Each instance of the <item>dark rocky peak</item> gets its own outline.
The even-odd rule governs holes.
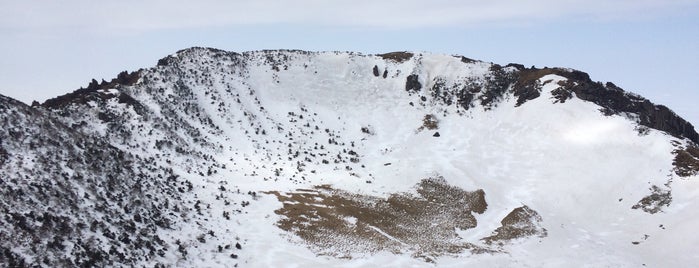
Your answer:
[[[120,103],[134,104],[135,100],[131,97],[121,92],[115,94],[105,90],[112,89],[118,89],[123,86],[129,86],[133,85],[139,80],[142,70],[130,73],[126,70],[118,74],[117,77],[108,82],[104,80],[99,82],[93,78],[86,88],[82,87],[70,93],[46,100],[41,106],[51,109],[58,109],[74,103],[77,104],[85,104],[90,101],[102,101],[113,98],[118,98]]]
[[[480,61],[477,60],[473,60],[475,59],[468,58],[464,56],[456,55],[455,57],[459,58],[462,61],[460,62],[467,63],[475,63]]]

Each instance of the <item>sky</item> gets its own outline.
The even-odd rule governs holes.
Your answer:
[[[0,0],[0,94],[29,103],[33,100],[40,101],[70,92],[89,83],[92,78],[109,80],[124,70],[133,71],[154,66],[158,60],[178,50],[194,46],[213,47],[236,52],[266,49],[298,49],[318,51],[352,51],[370,54],[397,51],[410,51],[455,54],[499,64],[516,63],[539,67],[568,67],[587,72],[596,81],[610,81],[627,90],[669,107],[694,125],[699,125],[699,0],[478,0],[386,0],[309,0],[287,1],[259,0],[150,0],[75,0],[53,1],[25,0]]]

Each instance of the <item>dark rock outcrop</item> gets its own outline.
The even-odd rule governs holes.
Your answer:
[[[699,174],[699,147],[691,146],[686,147],[688,148],[678,149],[674,151],[675,157],[673,161],[674,170],[676,175],[683,177],[688,177],[693,176]]]
[[[699,135],[691,124],[663,105],[657,105],[642,97],[625,91],[610,82],[604,84],[592,81],[588,74],[580,71],[560,68],[546,68],[540,69],[534,68],[526,69],[519,65],[509,65],[518,68],[518,78],[513,87],[514,94],[517,98],[517,106],[521,105],[527,101],[539,97],[541,85],[537,84],[538,79],[549,74],[559,75],[568,79],[561,87],[553,92],[557,102],[563,103],[574,96],[582,100],[592,102],[602,107],[602,112],[606,115],[610,115],[627,113],[638,115],[640,125],[659,130],[680,138],[686,138],[699,144]]]
[[[102,90],[117,88],[121,86],[129,86],[135,84],[140,77],[140,71],[130,73],[127,71],[123,71],[117,75],[117,77],[108,82],[103,80],[99,83],[94,79],[88,84],[87,88],[80,88],[70,93],[49,99],[42,103],[41,106],[48,108],[55,109],[62,107],[71,103],[77,103],[84,104],[95,98],[104,99],[108,99],[113,97],[117,97],[117,95],[100,92]],[[119,93],[119,101],[123,103],[128,102],[131,97],[127,96],[121,97]]]
[[[412,93],[418,92],[422,87],[422,85],[419,81],[419,78],[417,74],[410,74],[406,79],[406,81],[405,90]]]
[[[390,60],[395,62],[400,63],[404,62],[410,59],[414,56],[414,54],[409,52],[389,52],[391,53],[380,54],[376,55],[386,60]]]
[[[580,99],[592,102],[602,107],[602,112],[608,115],[616,114],[629,113],[637,115],[639,120],[639,124],[655,129],[660,130],[679,138],[686,138],[696,143],[699,143],[699,136],[692,125],[665,106],[654,104],[648,100],[640,96],[629,93],[609,82],[604,85],[598,82],[592,82],[589,78],[585,80],[572,78],[577,84],[570,87],[568,91],[573,93]]]

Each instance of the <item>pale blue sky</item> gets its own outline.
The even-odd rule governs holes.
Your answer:
[[[699,0],[576,0],[422,1],[314,0],[284,1],[262,0],[220,1],[216,0],[98,1],[81,0],[49,1],[28,0],[20,1],[0,0],[0,93],[27,102],[45,99],[69,92],[87,84],[92,79],[112,79],[118,72],[154,66],[157,60],[180,49],[195,46],[206,46],[235,51],[283,48],[290,49],[353,51],[369,53],[409,50],[463,55],[471,58],[503,64],[514,62],[528,66],[569,67],[588,72],[593,80],[610,81],[629,91],[639,93],[654,102],[666,105],[695,125],[699,123]]]

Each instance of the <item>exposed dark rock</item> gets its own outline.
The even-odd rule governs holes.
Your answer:
[[[115,84],[129,86],[133,85],[137,82],[140,77],[140,71],[134,72],[129,73],[128,71],[124,71],[120,73],[119,73],[116,78],[111,81],[110,84],[117,85]]]
[[[583,100],[589,101],[601,106],[608,114],[631,113],[638,115],[641,125],[666,132],[676,137],[680,137],[687,138],[695,143],[699,143],[699,136],[692,125],[680,117],[663,105],[655,105],[645,98],[625,92],[620,88],[611,83],[604,85],[600,83],[595,83],[590,80],[576,80],[579,84],[572,87],[571,91],[579,98]]]
[[[406,83],[405,87],[406,91],[411,92],[417,92],[422,88],[422,84],[419,82],[419,78],[417,74],[410,74],[406,79]]]
[[[607,115],[630,113],[638,115],[640,124],[648,127],[666,132],[676,137],[687,138],[695,143],[699,143],[699,136],[692,125],[663,105],[657,105],[642,97],[626,92],[612,83],[602,84],[591,80],[588,74],[580,71],[560,68],[529,69],[521,68],[516,83],[513,87],[514,95],[518,98],[517,102],[518,106],[531,99],[538,97],[540,88],[535,82],[545,75],[554,74],[567,78],[568,82],[563,82],[561,87],[553,92],[557,102],[564,102],[575,94],[579,99],[592,102],[602,107],[602,111]],[[509,64],[518,68],[523,66]]]
[[[29,267],[26,263],[25,259],[21,256],[13,252],[10,248],[6,247],[2,246],[4,247],[0,247],[1,250],[0,255],[0,264],[7,265],[7,267],[18,268]]]
[[[6,162],[9,157],[8,153],[2,146],[2,140],[0,140],[0,168]]]
[[[573,94],[571,90],[568,90],[571,88],[575,85],[573,81],[567,80],[563,81],[559,81],[558,83],[559,87],[553,90],[552,91],[551,93],[555,100],[554,103],[564,103],[568,100],[573,98]]]
[[[515,106],[519,106],[526,102],[527,100],[531,100],[540,97],[541,85],[533,83],[534,84],[528,84],[521,87],[517,87],[518,91],[515,91],[515,95],[518,97],[517,102]]]
[[[89,84],[87,88],[81,88],[70,93],[46,100],[46,101],[40,105],[47,108],[56,109],[73,103],[84,104],[91,100],[101,99],[103,100],[116,97],[122,93],[116,95],[110,94],[100,93],[99,90],[118,88],[121,86],[129,86],[135,84],[138,80],[140,76],[140,71],[129,73],[125,70],[117,75],[118,76],[109,82],[103,81],[99,84],[94,78]]]
[[[480,104],[487,110],[493,108],[503,97],[512,83],[514,83],[516,77],[511,74],[512,73],[505,72],[501,66],[496,64],[490,67],[490,73],[486,75],[484,86],[479,90],[483,93],[479,96]],[[474,91],[476,88],[472,88]]]
[[[435,78],[432,89],[430,92],[433,98],[439,100],[446,105],[450,106],[453,102],[454,97],[453,94],[453,90],[447,87],[446,85],[446,81],[443,79],[439,78]]]
[[[162,58],[158,60],[156,66],[166,66],[170,65],[171,62],[174,61],[174,58],[170,56],[169,56]]]
[[[81,104],[87,103],[88,99],[87,96],[93,93],[95,93],[96,89],[91,89],[81,88],[73,92],[54,98],[46,100],[42,105],[42,106],[50,108],[57,108],[68,105],[72,103],[83,103]]]
[[[508,66],[516,67],[519,70],[517,80],[513,87],[513,93],[518,98],[516,106],[520,106],[527,101],[540,97],[541,85],[539,79],[546,75],[553,74],[561,76],[570,79],[568,82],[580,80],[589,80],[589,76],[585,73],[573,70],[558,68],[546,68],[540,69],[536,68],[526,69],[523,65],[509,64]],[[560,102],[564,102],[568,96],[573,96],[568,92],[560,91],[553,94]]]
[[[520,64],[512,63],[510,63],[505,66],[506,67],[513,67],[520,71],[525,69],[526,67],[524,65]]]
[[[120,93],[118,98],[118,102],[121,103],[133,105],[137,105],[140,103],[133,98],[127,94],[123,93]]]
[[[116,116],[116,115],[110,113],[100,112],[98,114],[98,119],[99,119],[104,122],[110,122],[114,120]]]
[[[460,58],[461,62],[466,63],[473,63],[477,62],[476,60],[472,59],[462,56],[460,56]]]
[[[465,85],[463,88],[458,91],[456,96],[457,98],[457,104],[466,110],[467,110],[472,106],[473,98],[474,100],[474,95],[473,91],[478,89],[476,88],[469,88]]]
[[[435,132],[433,135],[433,137],[440,137],[440,136],[439,132]]]
[[[550,74],[552,69],[522,69],[518,74],[518,78],[516,82],[513,87],[513,92],[517,99],[516,106],[520,106],[527,101],[540,97],[541,85],[538,80],[545,75]]]

